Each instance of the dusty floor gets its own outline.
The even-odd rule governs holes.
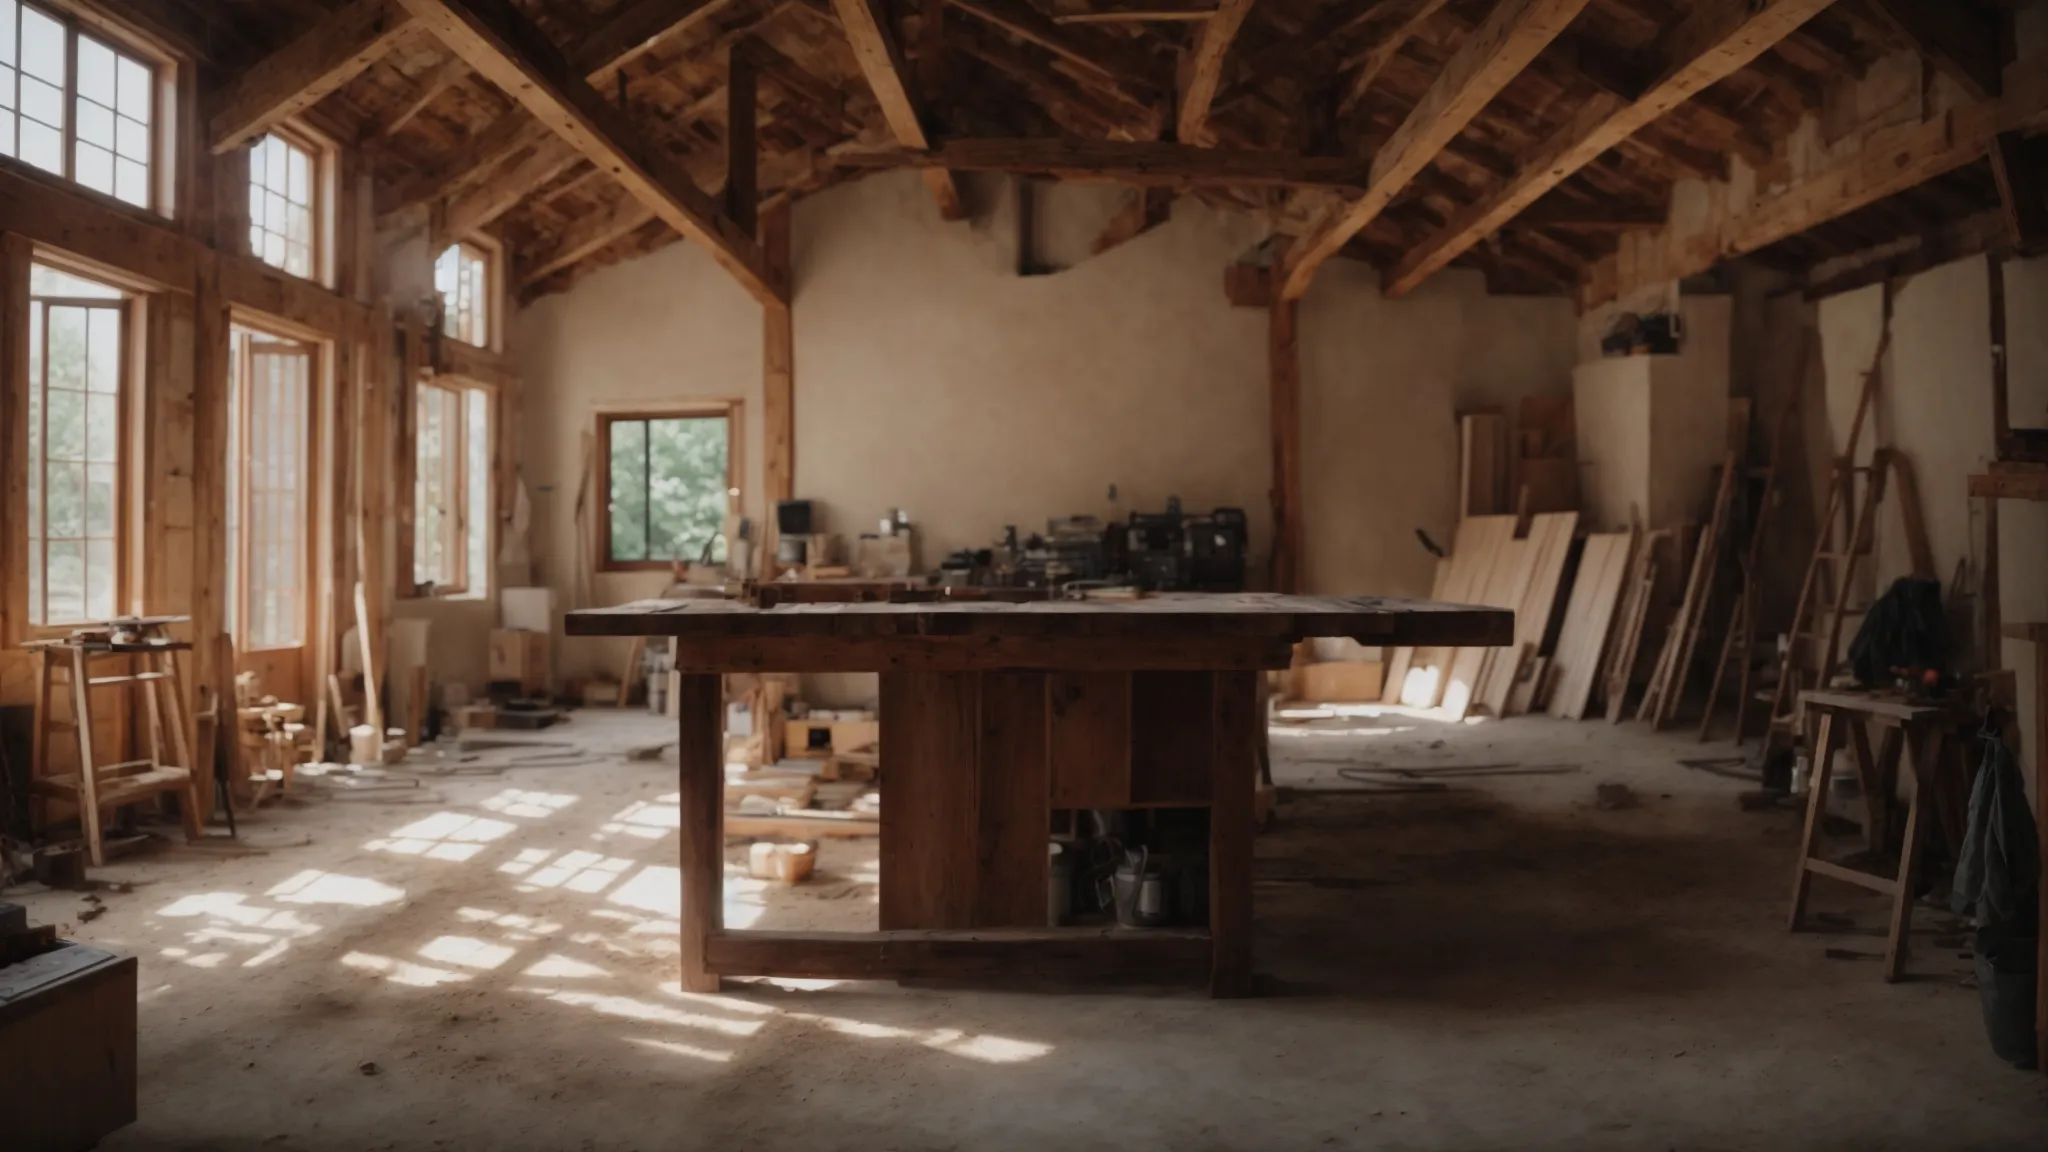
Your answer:
[[[1678,763],[1729,750],[1633,730],[1532,720],[1450,727],[1403,717],[1338,717],[1276,729],[1276,777],[1295,791],[1260,844],[1259,999],[1219,1003],[1181,989],[1040,993],[730,984],[720,997],[680,994],[675,978],[674,768],[614,754],[664,729],[646,718],[585,713],[557,734],[595,751],[589,763],[430,778],[418,789],[274,810],[243,831],[260,855],[181,847],[107,869],[106,914],[80,924],[80,894],[29,892],[30,916],[142,958],[141,1122],[106,1142],[107,1149],[931,1149],[1662,1148],[2048,1148],[2048,1079],[2007,1069],[1987,1049],[1967,971],[1937,912],[1923,915],[1913,983],[1882,985],[1875,961],[1826,959],[1828,947],[1875,954],[1884,911],[1876,898],[1821,882],[1815,906],[1849,915],[1827,935],[1784,932],[1795,817],[1737,811],[1742,782]],[[730,878],[727,917],[733,926],[873,926],[873,847],[832,848],[811,886],[772,893]],[[1358,795],[1339,769],[1364,764],[1557,766],[1556,774],[1466,777],[1449,792]],[[1627,783],[1636,806],[1596,806],[1600,783]]]

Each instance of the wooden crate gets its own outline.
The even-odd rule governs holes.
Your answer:
[[[0,969],[0,1147],[30,1149],[88,1148],[136,1119],[137,967],[136,959],[68,943],[43,954]]]

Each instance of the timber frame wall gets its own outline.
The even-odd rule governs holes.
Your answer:
[[[426,340],[421,302],[376,299],[372,285],[385,282],[366,173],[350,148],[335,150],[328,286],[272,268],[248,253],[246,141],[217,155],[209,148],[195,54],[131,26],[118,7],[84,0],[55,0],[54,6],[109,22],[156,47],[168,61],[177,99],[157,156],[171,165],[175,191],[169,215],[137,208],[0,156],[0,454],[6,499],[0,502],[0,705],[32,704],[36,663],[19,645],[36,634],[26,619],[26,389],[30,386],[27,329],[30,264],[47,259],[129,289],[143,304],[130,347],[141,365],[126,378],[139,414],[126,450],[130,554],[118,612],[190,616],[180,633],[195,644],[184,668],[195,718],[220,702],[222,755],[233,756],[234,657],[227,613],[227,400],[231,325],[244,322],[300,340],[316,350],[313,390],[327,436],[310,475],[309,672],[306,704],[326,723],[325,675],[342,664],[341,639],[362,607],[372,649],[381,654],[394,591],[393,541],[409,543],[412,382],[439,370],[487,388],[494,397],[494,519],[503,522],[515,482],[517,379],[497,352]],[[212,772],[201,771],[201,797],[213,805]]]

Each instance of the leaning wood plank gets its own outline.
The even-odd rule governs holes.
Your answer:
[[[1584,8],[1588,0],[1502,0],[1462,45],[1398,129],[1374,157],[1371,184],[1359,200],[1325,211],[1288,252],[1283,292],[1288,299],[1302,299],[1319,267],[1380,215],[1402,189],[1434,161],[1439,154]]]
[[[1513,517],[1502,517],[1510,523],[1495,539],[1492,554],[1486,562],[1486,571],[1473,600],[1494,607],[1510,607],[1517,595],[1516,581],[1525,580],[1530,541],[1513,539]],[[1465,647],[1457,650],[1449,669],[1442,704],[1446,717],[1454,721],[1463,720],[1477,700],[1478,691],[1497,655],[1505,655],[1512,662],[1513,650],[1504,648]]]
[[[671,678],[678,721],[679,862],[682,879],[680,920],[681,983],[685,992],[717,992],[719,981],[706,960],[707,938],[723,927],[724,839],[723,785],[724,771],[722,690],[720,677],[713,675],[685,675]]]
[[[1176,135],[1182,143],[1201,145],[1214,143],[1208,124],[1208,117],[1222,78],[1227,55],[1255,0],[1223,0],[1203,24],[1182,88]]]
[[[868,933],[723,931],[712,934],[707,943],[707,964],[718,974],[849,980],[960,978],[1051,979],[1076,983],[1111,979],[1161,982],[1193,979],[1210,971],[1212,959],[1211,935],[1197,930],[1164,929],[1129,931],[1106,928],[996,929],[955,931],[901,930]]]
[[[1606,682],[1606,714],[1609,723],[1619,723],[1625,714],[1627,700],[1640,658],[1644,627],[1658,575],[1658,567],[1654,552],[1657,533],[1645,537],[1638,548],[1638,556],[1627,592],[1629,606],[1623,614],[1623,629],[1618,640]]]
[[[1555,662],[1562,672],[1549,704],[1550,716],[1578,721],[1584,717],[1599,670],[1600,655],[1612,624],[1629,567],[1630,537],[1629,533],[1590,535],[1586,540],[1558,643]]]
[[[886,673],[879,679],[882,746],[887,749],[889,792],[881,817],[879,924],[883,928],[974,928],[979,824],[975,817],[979,734],[980,677],[975,674]]]
[[[768,278],[758,244],[721,215],[715,203],[692,182],[677,161],[650,142],[619,108],[604,100],[572,68],[545,34],[507,0],[402,0],[405,5],[455,52],[568,142],[672,228],[702,246],[756,298],[766,303],[786,299],[787,287]]]
[[[1480,693],[1480,702],[1495,716],[1514,714],[1508,702],[1517,683],[1524,680],[1521,653],[1533,659],[1548,633],[1564,568],[1568,562],[1579,517],[1576,512],[1538,514],[1531,521],[1525,570],[1516,581],[1513,602],[1504,606],[1516,610],[1516,643],[1505,660],[1498,653]]]
[[[832,0],[858,66],[873,93],[894,138],[902,147],[921,150],[930,147],[920,107],[908,80],[905,59],[876,0]],[[952,174],[943,168],[926,169],[924,177],[938,204],[941,218],[950,221],[964,219],[967,213]]]
[[[1704,0],[1683,20],[1669,27],[1654,52],[1666,65],[1640,98],[1630,102],[1606,93],[1595,93],[1568,123],[1535,151],[1515,175],[1478,202],[1456,213],[1449,223],[1403,255],[1385,275],[1384,290],[1390,297],[1403,295],[1523,213],[1539,199],[1614,147],[1708,88],[1745,67],[1831,4],[1834,0],[1779,0],[1759,5],[1747,0]]]
[[[242,146],[277,124],[308,109],[355,78],[381,58],[414,24],[414,15],[398,0],[356,0],[327,16],[295,40],[241,74],[220,98],[208,122],[211,151],[217,154]]]
[[[1416,653],[1414,647],[1402,646],[1394,649],[1388,663],[1383,690],[1383,702],[1389,704],[1401,704]],[[1443,600],[1447,593],[1450,565],[1449,558],[1440,556],[1435,561],[1432,580],[1431,599],[1437,601]]]
[[[1501,537],[1512,537],[1515,517],[1509,516],[1467,517],[1460,523],[1449,560],[1449,571],[1442,597],[1446,602],[1476,603],[1491,570],[1492,558]],[[1409,707],[1434,708],[1443,700],[1451,668],[1460,645],[1444,644],[1418,649],[1403,687],[1401,703]]]

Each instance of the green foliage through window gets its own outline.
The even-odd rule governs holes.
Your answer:
[[[708,554],[715,563],[724,561],[723,523],[728,505],[730,481],[730,422],[723,416],[618,418],[608,422],[610,535],[607,558],[613,563],[696,561]]]

